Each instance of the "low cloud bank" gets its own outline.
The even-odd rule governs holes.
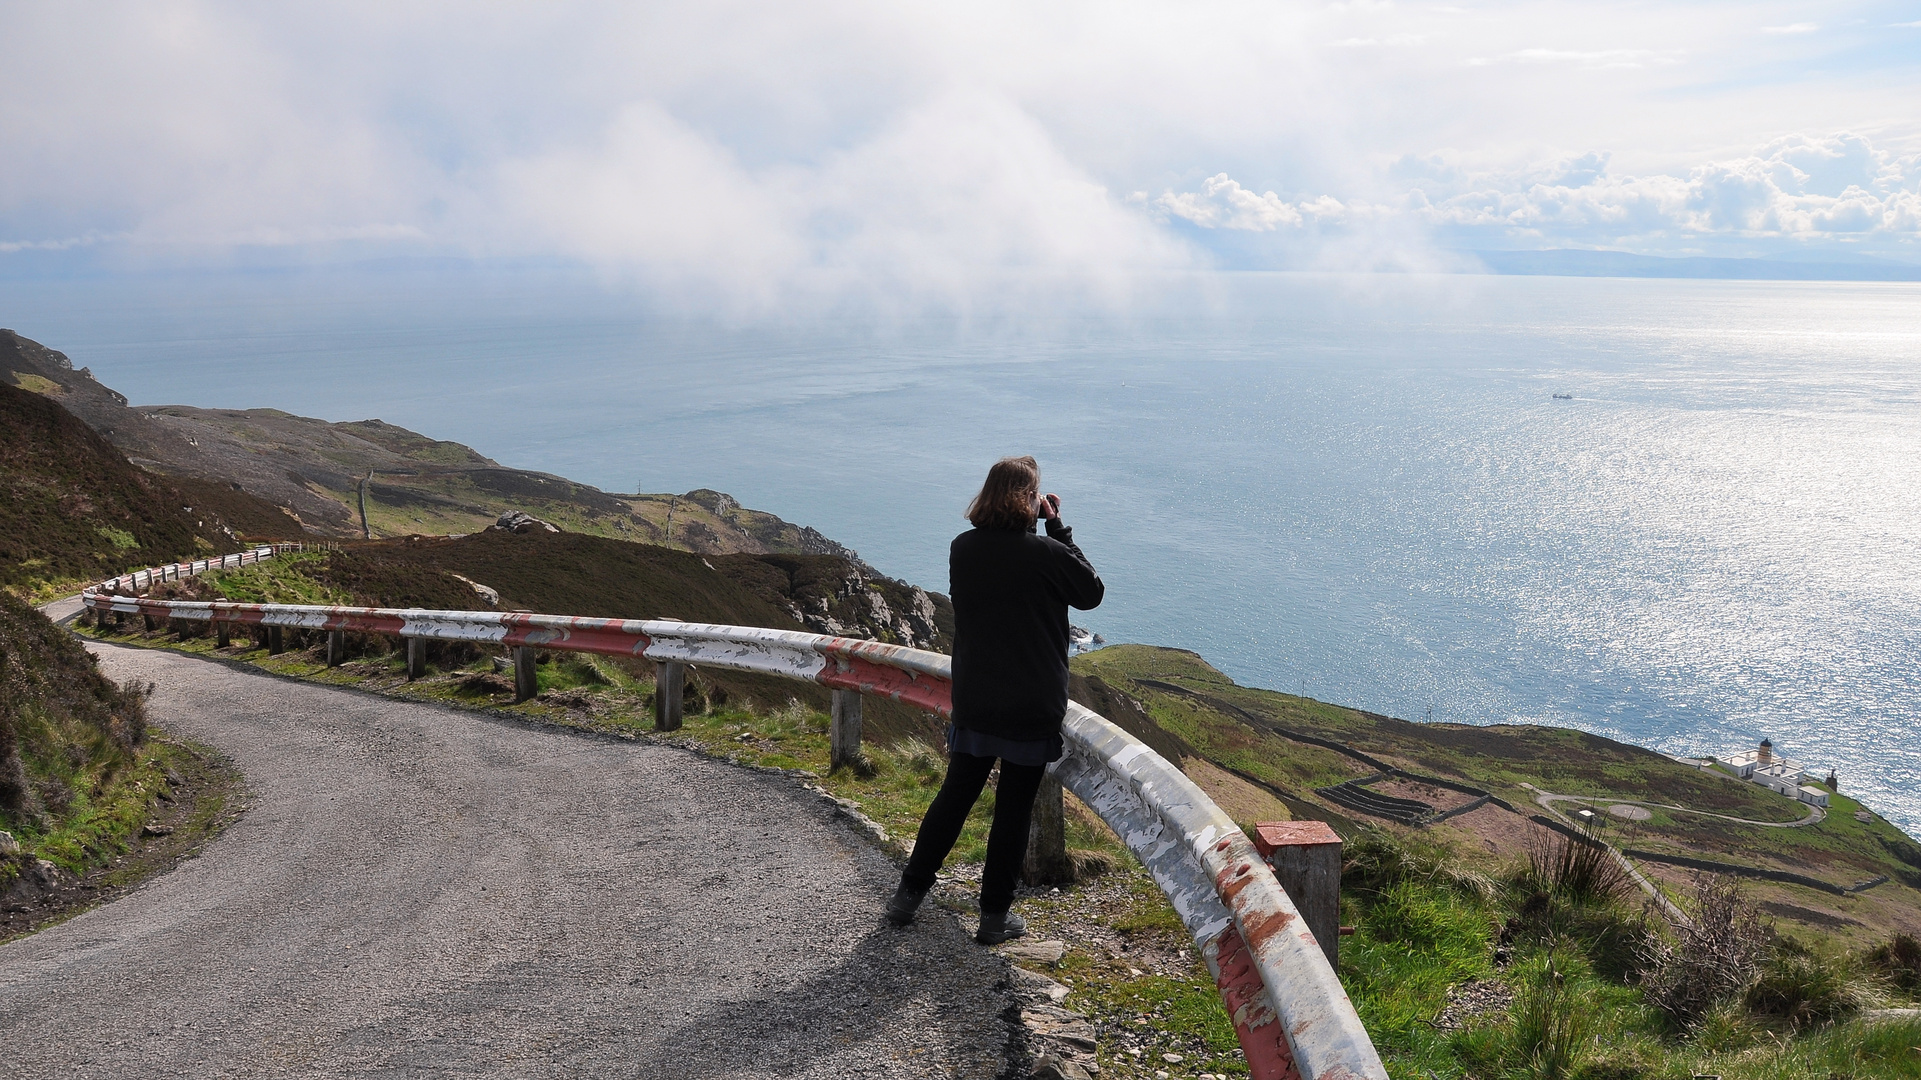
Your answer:
[[[1178,220],[1200,229],[1270,232],[1374,227],[1395,220],[1419,226],[1435,243],[1456,247],[1624,247],[1651,254],[1752,254],[1869,252],[1921,258],[1921,154],[1898,156],[1860,135],[1843,132],[1822,137],[1792,136],[1776,140],[1743,157],[1700,164],[1683,175],[1612,175],[1607,152],[1595,151],[1521,169],[1473,169],[1451,153],[1403,156],[1385,171],[1384,186],[1401,188],[1399,196],[1377,201],[1345,201],[1326,194],[1289,199],[1271,191],[1255,193],[1223,173],[1207,179],[1198,190],[1136,195],[1137,202],[1162,221]]]

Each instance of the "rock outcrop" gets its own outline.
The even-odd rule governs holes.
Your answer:
[[[544,531],[550,533],[558,533],[563,531],[551,523],[519,510],[513,510],[502,513],[491,528],[521,534],[538,531]]]

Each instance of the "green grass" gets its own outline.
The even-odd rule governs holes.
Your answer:
[[[235,569],[210,572],[199,579],[200,592],[209,597],[218,596],[237,603],[269,603],[315,605],[350,605],[354,599],[345,591],[316,580],[312,572],[324,566],[330,555],[327,551],[312,550],[292,553]]]
[[[137,550],[143,545],[131,532],[106,526],[96,526],[95,531],[109,541],[116,548],[123,550]]]
[[[165,787],[165,773],[187,752],[172,743],[152,739],[124,767],[88,779],[66,813],[54,827],[43,831],[25,827],[17,838],[36,855],[79,875],[128,850],[134,837],[151,817],[155,802]],[[218,804],[200,808],[202,814],[217,812]]]
[[[0,827],[12,833],[26,851],[79,873],[118,852],[145,821],[147,811],[159,791],[164,765],[146,737],[143,689],[117,685],[100,674],[93,659],[71,636],[11,596],[0,594]]]

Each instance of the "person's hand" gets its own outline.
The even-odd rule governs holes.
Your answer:
[[[1041,516],[1048,520],[1058,520],[1060,516],[1060,500],[1057,494],[1048,493],[1040,498],[1038,506]]]

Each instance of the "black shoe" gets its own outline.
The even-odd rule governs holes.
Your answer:
[[[1010,910],[998,913],[983,913],[981,921],[975,940],[982,945],[993,945],[1024,936],[1026,932],[1026,924],[1022,917]]]
[[[887,920],[896,926],[906,926],[914,920],[917,911],[927,894],[927,890],[916,890],[904,882],[899,886],[887,905],[885,913]]]

